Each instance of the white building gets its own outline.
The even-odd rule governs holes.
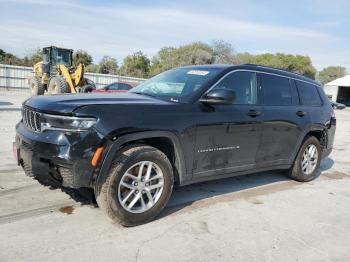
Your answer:
[[[346,76],[334,80],[324,85],[324,90],[326,94],[332,101],[337,102],[344,103],[348,105],[350,105],[350,75],[346,75]]]

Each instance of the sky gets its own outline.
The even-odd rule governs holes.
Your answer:
[[[94,62],[98,62],[105,55],[115,57],[120,64],[124,56],[140,50],[151,57],[163,46],[177,46],[197,41],[202,41],[209,44],[216,40],[223,40],[231,44],[237,52],[247,52],[255,54],[269,52],[274,53],[279,52],[310,56],[315,67],[319,70],[330,65],[338,65],[345,66],[350,74],[350,0],[309,0],[279,1],[267,0],[263,1],[205,0],[201,1],[133,0],[126,1],[96,0],[79,1],[67,0],[54,1],[36,0],[0,0],[0,48],[19,56],[24,56],[39,48],[50,45],[56,45],[68,48],[85,50],[93,56]]]

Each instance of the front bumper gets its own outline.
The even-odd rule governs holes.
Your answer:
[[[14,154],[17,155],[18,161],[25,171],[26,175],[37,178],[40,181],[52,181],[52,178],[63,186],[72,188],[91,187],[95,168],[91,164],[91,160],[96,149],[102,142],[102,138],[100,134],[93,129],[87,132],[75,133],[70,133],[58,131],[46,131],[42,133],[36,133],[28,130],[21,121],[16,127],[16,133]]]

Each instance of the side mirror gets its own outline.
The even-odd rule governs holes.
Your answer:
[[[229,105],[233,104],[235,97],[235,92],[231,90],[227,89],[213,89],[204,95],[200,100],[201,103],[215,105]]]

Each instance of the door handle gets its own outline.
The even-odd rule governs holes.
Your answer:
[[[262,113],[259,111],[253,110],[249,110],[247,113],[248,116],[252,117],[256,117],[261,115]]]
[[[301,117],[305,116],[307,113],[308,112],[302,111],[297,111],[296,114]]]

